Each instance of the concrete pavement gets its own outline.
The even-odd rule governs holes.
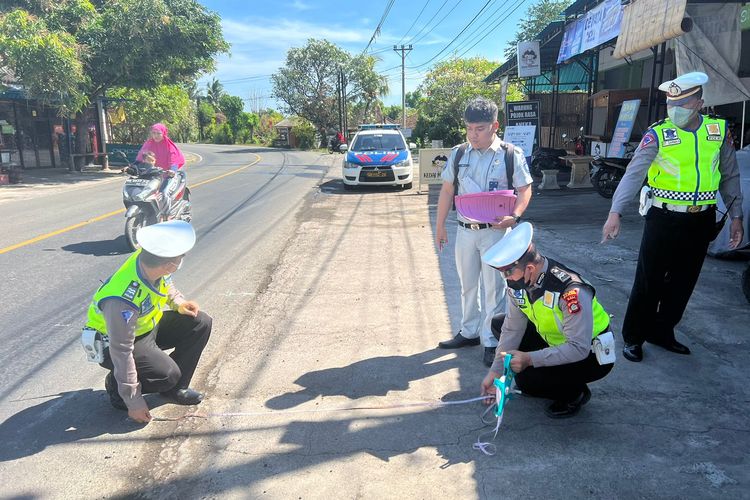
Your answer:
[[[374,498],[747,498],[749,475],[747,449],[750,442],[747,375],[748,349],[745,337],[750,311],[738,287],[742,264],[709,259],[677,336],[694,350],[692,356],[679,356],[649,345],[643,362],[637,365],[620,358],[609,377],[592,385],[593,398],[576,418],[554,421],[542,413],[546,401],[523,397],[512,400],[496,442],[499,454],[488,458],[471,447],[484,428],[479,419],[481,404],[442,408],[336,411],[352,405],[374,407],[475,397],[485,372],[479,347],[452,351],[436,350],[437,341],[450,338],[458,328],[459,296],[452,246],[438,254],[432,242],[437,196],[385,188],[344,192],[335,163],[317,192],[309,197],[297,215],[298,233],[285,248],[261,291],[242,307],[243,323],[208,347],[218,360],[202,370],[208,397],[199,410],[212,413],[249,412],[243,415],[183,421],[173,429],[174,438],[164,448],[147,482],[124,491],[123,495],[230,498]],[[600,246],[600,230],[610,204],[591,190],[535,194],[526,218],[535,224],[540,250],[580,271],[593,282],[602,303],[612,315],[617,339],[633,276],[642,222],[633,208],[624,218],[623,234],[614,244]],[[185,409],[168,407],[163,413],[179,417]],[[228,292],[227,308],[239,300]]]
[[[747,327],[750,311],[738,285],[743,263],[708,260],[677,337],[694,349],[686,358],[647,345],[643,364],[619,360],[609,377],[592,385],[593,398],[575,419],[552,421],[542,413],[546,401],[523,397],[511,400],[497,440],[498,455],[489,458],[472,449],[472,443],[487,429],[478,418],[484,408],[479,403],[441,408],[408,407],[378,410],[382,406],[474,398],[485,373],[479,346],[450,352],[436,349],[437,342],[451,337],[457,330],[460,310],[452,244],[439,254],[433,244],[436,191],[424,195],[388,188],[345,191],[340,181],[340,156],[319,158],[295,152],[283,158],[284,169],[262,163],[245,174],[273,169],[275,182],[256,196],[257,186],[237,178],[217,191],[196,191],[201,244],[192,252],[177,282],[214,316],[215,331],[193,381],[208,397],[196,410],[207,413],[247,412],[251,414],[133,425],[106,405],[99,368],[83,367],[73,330],[84,310],[67,313],[57,330],[38,331],[33,353],[64,352],[66,365],[98,381],[93,392],[58,381],[49,363],[32,375],[47,392],[28,390],[24,398],[66,389],[69,395],[14,413],[1,427],[26,433],[14,434],[1,465],[9,471],[46,471],[46,477],[66,476],[28,491],[6,484],[3,495],[54,491],[61,498],[86,490],[91,497],[202,498],[592,498],[747,498],[749,475],[747,449],[750,444]],[[599,246],[600,230],[610,203],[589,190],[535,193],[525,218],[535,224],[540,251],[580,271],[595,284],[600,300],[612,315],[617,339],[633,276],[642,222],[633,207],[624,218],[622,236],[612,244]],[[46,246],[7,256],[8,269],[37,268],[41,258],[54,259]],[[60,300],[76,291],[75,304],[86,304],[88,289],[61,285],[55,289]],[[154,415],[179,417],[192,409],[156,404]],[[79,265],[84,257],[67,252],[54,260],[56,266]],[[268,210],[273,197],[294,198],[290,209]],[[111,241],[120,229],[113,227],[83,239]],[[279,187],[324,177],[312,192],[306,183],[290,193]],[[11,275],[16,291],[42,282]],[[46,345],[63,338],[73,347],[51,351]],[[92,266],[107,258],[90,252],[85,257]],[[17,300],[28,298],[29,308],[37,304],[33,293],[21,293]],[[22,341],[21,331],[7,340],[9,344]],[[336,411],[354,405],[373,409]],[[290,240],[278,227],[291,226]],[[75,463],[84,457],[90,471]],[[454,241],[455,222],[448,231]]]

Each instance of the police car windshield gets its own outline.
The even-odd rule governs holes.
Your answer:
[[[351,149],[354,151],[376,151],[401,150],[405,149],[405,145],[403,139],[400,134],[395,133],[393,134],[363,134],[357,136]]]

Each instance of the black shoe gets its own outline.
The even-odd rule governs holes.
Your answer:
[[[495,358],[496,348],[494,347],[485,347],[484,349],[483,362],[486,367],[491,367],[493,363]]]
[[[625,343],[623,350],[623,356],[628,360],[634,362],[639,362],[643,360],[643,355],[642,346],[638,344],[631,344]]]
[[[665,342],[661,342],[647,341],[650,343],[656,345],[665,349],[671,352],[684,355],[688,355],[691,353],[690,349],[686,346],[675,340]]]
[[[549,405],[545,410],[546,415],[551,418],[566,418],[574,416],[580,411],[581,407],[587,403],[591,396],[591,392],[585,385],[583,391],[574,401],[556,401]]]
[[[197,405],[203,400],[204,394],[189,388],[182,389],[175,389],[162,393],[163,396],[177,404],[184,405]]]
[[[438,345],[439,348],[444,349],[454,349],[469,346],[474,346],[479,345],[480,341],[478,337],[469,339],[461,335],[461,332],[459,331],[454,338],[448,341],[440,342]]]
[[[105,378],[105,388],[108,394],[111,405],[115,408],[121,410],[127,411],[128,408],[119,394],[117,387],[117,383],[113,375],[113,371],[110,371]]]

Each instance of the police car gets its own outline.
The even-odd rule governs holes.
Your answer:
[[[397,125],[381,124],[370,125],[360,125],[359,130],[354,137],[343,161],[342,170],[343,183],[346,189],[352,189],[356,186],[371,185],[395,185],[400,186],[404,189],[411,189],[413,181],[413,162],[410,150],[417,146],[407,142]]]

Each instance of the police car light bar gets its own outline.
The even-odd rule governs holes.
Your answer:
[[[384,124],[361,124],[358,126],[358,130],[386,129],[394,130],[398,130],[401,126],[397,124],[388,124],[382,123]]]

